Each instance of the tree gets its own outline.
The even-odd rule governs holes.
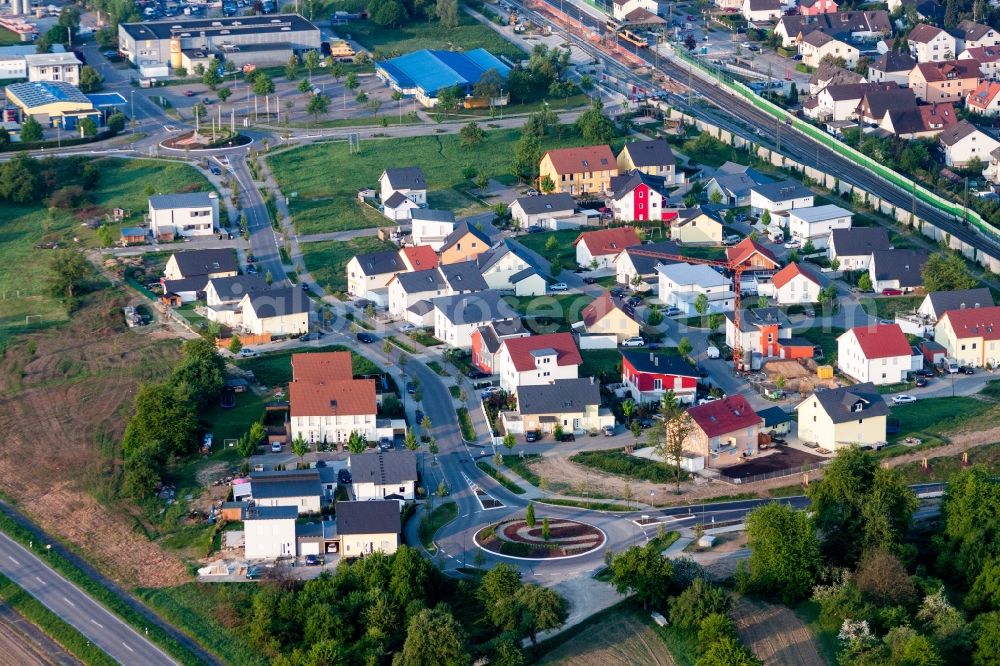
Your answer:
[[[622,413],[626,420],[626,424],[631,422],[631,416],[636,412],[636,406],[635,402],[631,399],[625,399],[620,405]]]
[[[345,87],[349,90],[353,90],[357,89],[360,85],[356,72],[349,72],[345,80]]]
[[[231,95],[232,93],[231,89],[227,88],[221,88],[216,93],[218,98],[220,102],[225,103]]]
[[[585,142],[592,144],[599,144],[608,143],[614,139],[616,132],[613,122],[604,114],[602,103],[598,98],[591,107],[577,118],[575,125],[577,130]]]
[[[415,451],[419,448],[419,444],[416,436],[414,432],[412,427],[407,428],[404,438],[404,444],[407,449],[411,451]]]
[[[319,66],[321,57],[319,51],[315,50],[311,50],[306,52],[303,58],[303,64],[310,78],[312,77],[313,73]]]
[[[772,219],[770,211],[765,209],[762,214],[760,219],[761,223],[766,229],[770,224]]]
[[[407,627],[406,638],[398,658],[398,666],[467,666],[471,660],[465,644],[465,633],[445,605],[439,605],[432,610],[424,609],[419,611],[410,621]]]
[[[698,641],[699,651],[704,653],[713,645],[717,642],[726,638],[736,638],[736,632],[732,621],[726,614],[720,613],[710,613],[703,618],[698,627]]]
[[[496,69],[488,69],[480,78],[473,88],[473,96],[492,100],[499,96],[504,80]]]
[[[84,284],[86,279],[92,272],[92,268],[82,253],[73,249],[65,249],[54,252],[49,265],[48,276],[48,287],[51,295],[64,300],[71,305],[75,297]]]
[[[446,114],[450,114],[455,108],[464,95],[461,89],[456,86],[453,86],[442,89],[438,94],[438,103],[441,108]]]
[[[120,112],[116,112],[109,117],[107,123],[107,130],[113,134],[118,134],[124,130],[126,122],[124,114]]]
[[[217,58],[211,58],[202,78],[202,82],[212,90],[215,90],[218,85],[223,82],[219,71],[221,66]]]
[[[273,81],[269,75],[261,71],[259,71],[254,74],[252,85],[252,90],[255,95],[269,95],[275,93],[275,86]]]
[[[709,195],[709,201],[714,205],[719,205],[723,203],[724,197],[722,191],[719,189],[714,189]]]
[[[457,27],[459,22],[458,4],[456,0],[437,0],[436,5],[436,14],[442,26],[449,29]]]
[[[521,181],[534,181],[537,174],[542,152],[540,137],[533,134],[523,133],[515,146],[512,170]]]
[[[917,589],[901,561],[889,551],[877,547],[864,555],[854,576],[854,583],[860,592],[868,599],[882,606],[900,606],[911,607],[917,599]]]
[[[307,79],[302,79],[298,84],[296,88],[299,92],[305,94],[311,92],[313,89],[313,84]]]
[[[696,311],[699,315],[704,316],[707,312],[709,308],[709,302],[707,296],[703,293],[699,293],[694,302],[694,306]]]
[[[406,10],[403,4],[400,0],[371,0],[368,7],[370,20],[377,25],[383,27],[393,27],[401,25],[404,21],[406,17]]]
[[[787,602],[804,598],[811,590],[817,568],[820,563],[819,546],[811,519],[805,512],[798,511],[786,505],[774,503],[765,505],[750,512],[747,517],[746,526],[748,545],[751,554],[749,564],[749,583],[752,588],[777,595]]]
[[[360,90],[355,97],[355,101],[359,104],[365,104],[368,100],[368,95],[364,90]]]
[[[484,132],[475,121],[472,121],[465,125],[464,125],[460,131],[460,136],[463,144],[469,146],[474,146],[479,144],[484,138]]]
[[[368,447],[368,443],[363,434],[356,431],[352,431],[348,439],[347,447],[350,453],[357,455],[363,453]]]
[[[719,328],[722,324],[724,320],[724,316],[720,313],[713,313],[708,316],[708,327],[711,332]]]
[[[300,434],[292,440],[291,449],[294,455],[301,459],[306,454],[310,451],[310,447],[309,445]]]
[[[793,106],[798,103],[798,90],[796,82],[792,82],[789,91],[787,99],[789,105]]]
[[[683,42],[685,47],[688,51],[692,51],[697,47],[697,43],[692,33],[688,33],[685,37]]]
[[[94,92],[100,89],[103,84],[103,78],[97,70],[93,66],[86,65],[81,68],[80,75],[80,81],[79,86],[82,91],[87,92]]]
[[[373,117],[377,117],[379,111],[382,105],[382,101],[376,98],[368,100],[368,105],[369,109],[372,113]]]
[[[925,290],[929,292],[940,291],[953,291],[973,288],[979,283],[969,272],[964,260],[959,254],[949,252],[944,255],[938,254],[932,254],[927,260],[922,270],[922,278]]]
[[[677,351],[681,356],[686,358],[691,353],[693,349],[692,345],[690,341],[687,337],[682,337],[677,346]]]
[[[429,416],[425,415],[420,424],[425,432],[429,432],[432,428],[432,424],[431,420]]]
[[[870,277],[868,273],[864,273],[859,277],[857,284],[858,289],[862,292],[868,292],[872,291],[873,286]]]
[[[680,495],[681,465],[685,443],[693,428],[693,423],[686,410],[678,401],[672,391],[667,391],[661,401],[661,414],[663,418],[656,423],[652,431],[658,440],[655,450],[656,455],[665,461],[669,461],[674,467],[676,486],[675,493]]]
[[[243,347],[241,339],[238,335],[234,334],[230,339],[228,347],[229,351],[234,355],[239,354]]]
[[[943,550],[938,554],[940,567],[951,571],[971,589],[972,602],[977,606],[989,602],[989,589],[976,582],[979,577],[995,567],[989,560],[1000,557],[1000,547],[993,536],[1000,530],[1000,484],[995,483],[994,476],[988,468],[977,464],[961,472],[951,479],[947,488],[942,506],[943,532]]]
[[[647,608],[649,604],[659,605],[666,599],[669,586],[671,581],[672,567],[670,560],[663,557],[654,541],[643,547],[634,546],[614,556],[611,563],[611,581],[619,593],[632,594]]]
[[[306,112],[313,116],[315,121],[317,121],[320,114],[324,115],[328,113],[329,109],[329,97],[323,94],[313,94],[310,98],[306,106]]]
[[[526,631],[533,644],[536,643],[537,633],[558,628],[565,623],[567,616],[567,605],[565,599],[553,590],[536,585],[523,585],[516,594],[515,599],[522,609],[522,615],[521,628]],[[543,533],[547,522],[547,517],[543,523]]]
[[[41,125],[34,117],[30,116],[22,123],[20,133],[21,141],[26,143],[43,141],[43,130]]]
[[[975,636],[975,647],[972,657],[974,666],[996,666],[1000,661],[998,657],[1000,653],[1000,612],[990,612],[978,616],[973,623],[973,629]]]
[[[516,443],[515,437],[510,433],[506,433],[502,441],[503,445],[509,450],[507,451],[512,451]]]
[[[754,656],[746,647],[739,644],[735,638],[728,636],[720,639],[710,646],[700,658],[695,662],[696,666],[762,666],[763,662]]]
[[[299,71],[299,60],[297,55],[293,53],[289,57],[285,66],[285,76],[287,80],[292,81],[297,79]]]
[[[502,563],[493,567],[483,576],[476,594],[489,615],[504,600],[513,599],[521,586],[520,571],[510,564]]]
[[[671,624],[687,631],[693,631],[697,629],[705,618],[713,614],[726,614],[732,606],[732,599],[726,591],[708,582],[702,578],[695,578],[689,586],[669,602],[669,617]]]
[[[37,162],[32,158],[22,153],[14,156],[6,163],[0,163],[0,199],[22,204],[38,201],[40,181],[36,173]]]
[[[550,176],[546,175],[547,176],[542,177],[539,183],[539,188],[543,194],[550,194],[554,192],[556,188],[555,184],[552,180]]]
[[[97,126],[93,119],[88,117],[81,120],[79,123],[80,132],[83,137],[91,138],[97,135]]]
[[[525,522],[528,527],[534,527],[536,523],[534,505],[530,501],[527,507],[526,512]]]

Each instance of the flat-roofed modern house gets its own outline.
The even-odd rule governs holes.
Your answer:
[[[241,507],[241,518],[243,523],[245,554],[246,559],[251,560],[296,556],[296,522],[298,512],[295,506],[254,505]]]
[[[150,197],[148,202],[150,229],[155,237],[161,240],[172,240],[176,237],[210,236],[214,234],[219,222],[219,202],[217,193],[213,191],[157,195]]]
[[[82,64],[74,53],[69,52],[61,53],[43,53],[24,56],[27,72],[28,81],[62,81],[77,86],[80,82],[80,72]]]
[[[852,212],[839,206],[830,204],[803,208],[795,208],[788,213],[788,224],[790,233],[794,238],[798,238],[802,243],[811,242],[816,249],[825,248],[832,230],[850,228],[852,224]]]
[[[88,118],[101,125],[102,115],[91,100],[72,84],[62,81],[34,81],[8,84],[4,89],[7,100],[19,110],[19,121],[22,122],[29,117],[33,118],[44,127],[60,127],[67,130],[74,130],[84,118]]]

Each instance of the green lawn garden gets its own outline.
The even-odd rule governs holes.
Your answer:
[[[397,248],[393,243],[380,240],[376,237],[360,237],[346,241],[321,241],[302,244],[303,257],[307,269],[316,281],[330,293],[337,291],[344,292],[347,288],[346,265],[355,255]]]
[[[19,45],[22,43],[19,35],[5,28],[0,28],[0,46]]]
[[[897,297],[866,297],[861,299],[861,303],[865,311],[868,315],[883,319],[894,320],[895,316],[897,312],[910,312],[918,308],[923,300],[924,296],[901,296]]]
[[[517,239],[521,244],[550,261],[558,258],[563,268],[576,266],[576,249],[573,243],[581,232],[591,229],[584,227],[579,229],[552,231],[521,235]],[[546,245],[552,237],[556,240],[557,248],[551,252],[546,249]]]

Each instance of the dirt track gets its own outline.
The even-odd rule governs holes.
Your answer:
[[[675,662],[666,645],[655,632],[631,615],[623,615],[611,621],[600,624],[573,638],[545,656],[539,663],[551,666],[557,665],[588,666],[674,666]]]
[[[792,611],[783,606],[767,604],[763,602],[741,599],[734,610],[733,615],[740,640],[751,649],[754,654],[768,666],[825,666],[826,662],[821,656],[811,631]]]

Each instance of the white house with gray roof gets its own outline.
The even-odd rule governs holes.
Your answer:
[[[416,326],[433,326],[432,310],[425,307],[413,308],[420,302],[428,303],[431,299],[451,294],[450,289],[439,268],[435,268],[418,271],[398,273],[391,278],[388,284],[388,309],[391,316],[408,322]]]
[[[516,296],[537,296],[545,294],[547,282],[527,253],[517,245],[508,239],[503,239],[488,251],[477,258],[477,265],[483,278],[491,289],[513,292]]]
[[[215,191],[158,195],[148,198],[149,214],[149,225],[154,237],[171,240],[175,237],[197,237],[210,236],[214,234],[219,222],[219,202]]]
[[[853,227],[848,229],[833,229],[826,244],[827,256],[830,261],[837,260],[840,270],[868,270],[873,252],[888,250],[890,245],[886,229],[873,227]]]
[[[301,289],[294,287],[285,287],[247,293],[242,299],[239,306],[242,317],[242,329],[255,335],[292,336],[308,333],[311,301]]]
[[[424,245],[430,246],[434,251],[439,251],[448,237],[454,230],[456,226],[455,216],[451,211],[426,208],[418,208],[410,212],[412,243],[417,246]]]
[[[557,426],[566,432],[580,433],[615,425],[614,416],[610,409],[601,407],[600,384],[592,377],[570,379],[559,379],[550,384],[520,386],[516,388],[517,410],[500,414],[507,432],[518,434],[534,431],[551,434]]]
[[[353,493],[356,500],[374,500],[389,499],[414,500],[417,475],[415,454],[410,451],[393,451],[384,452],[380,451],[370,451],[357,455],[350,456],[349,465],[351,472]]]
[[[511,217],[522,229],[532,226],[540,226],[555,230],[562,229],[577,228],[586,222],[586,216],[576,214],[576,206],[574,198],[569,193],[557,193],[548,195],[520,197],[514,200],[509,207]]]
[[[387,307],[388,295],[386,288],[389,282],[396,273],[406,272],[407,268],[397,250],[386,250],[381,252],[368,253],[354,256],[348,263],[346,267],[348,293],[354,297],[372,300],[381,307]]]
[[[877,293],[887,289],[896,289],[906,293],[923,286],[922,269],[928,258],[927,250],[893,249],[873,252],[871,262],[869,266],[869,275],[873,290]]]
[[[392,194],[397,192],[408,198],[416,204],[422,206],[427,204],[427,181],[420,167],[401,167],[385,169],[379,179],[380,200],[386,202]]]
[[[478,328],[493,322],[518,318],[518,314],[503,298],[499,292],[488,290],[473,293],[452,295],[436,298],[430,302],[434,309],[434,336],[454,348],[471,349],[471,334]]]
[[[754,186],[751,190],[750,197],[751,212],[755,215],[761,215],[766,209],[771,215],[797,208],[805,208],[814,206],[813,192],[797,181],[787,180]]]
[[[849,229],[852,225],[852,212],[843,208],[831,204],[801,208],[795,208],[788,214],[788,225],[791,236],[798,239],[804,244],[811,241],[815,249],[821,249],[826,247],[832,229]]]

